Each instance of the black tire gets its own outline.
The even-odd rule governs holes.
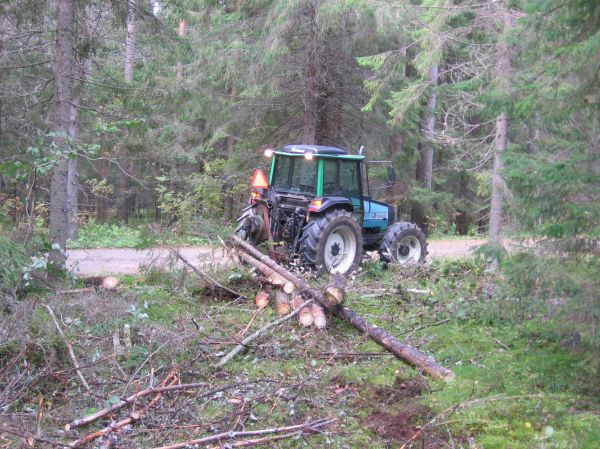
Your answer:
[[[384,235],[380,244],[379,252],[382,260],[386,262],[391,262],[403,264],[424,262],[427,253],[427,249],[425,237],[423,233],[415,224],[407,222],[397,222],[388,228]]]
[[[262,218],[254,206],[249,206],[243,209],[241,216],[237,219],[237,224],[235,234],[242,239],[253,246],[257,246],[261,241],[261,237],[262,233],[257,230],[264,224]]]
[[[307,225],[302,230],[303,234],[299,242],[299,249],[302,261],[310,265],[317,270],[317,276],[326,272],[340,274],[348,274],[357,269],[362,259],[363,249],[363,242],[361,228],[353,218],[351,213],[342,209],[335,209],[313,217]],[[341,246],[347,257],[337,260]],[[329,243],[329,252],[326,257],[326,247]],[[347,246],[348,251],[344,251],[344,245]]]

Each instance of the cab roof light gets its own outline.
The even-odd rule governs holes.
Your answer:
[[[312,152],[306,152],[305,151],[304,156],[307,160],[312,160],[314,156]]]
[[[274,152],[273,149],[266,149],[264,152],[264,156],[268,158],[272,157]]]

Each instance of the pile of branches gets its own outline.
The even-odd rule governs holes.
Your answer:
[[[328,316],[336,316],[347,322],[378,344],[406,363],[415,367],[425,374],[438,379],[448,381],[454,378],[454,373],[417,349],[401,341],[384,330],[372,324],[343,304],[346,280],[343,276],[334,275],[324,289],[313,288],[307,281],[295,275],[261,252],[241,239],[234,236],[228,241],[228,247],[244,262],[249,264],[262,274],[274,290],[270,293],[261,289],[254,300],[259,308],[266,307],[271,299],[280,314],[285,314],[281,321],[297,316],[300,323],[305,326],[315,325],[322,328],[327,326]],[[222,366],[231,358],[243,350],[248,343],[261,334],[260,330],[240,343],[236,349],[222,359],[216,366]],[[270,329],[277,321],[266,327],[265,331]]]

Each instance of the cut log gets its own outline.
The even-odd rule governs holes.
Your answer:
[[[312,325],[314,320],[310,307],[302,307],[305,302],[306,300],[299,294],[295,294],[292,299],[292,304],[295,310],[300,307],[302,308],[297,316],[300,324],[306,327]]]
[[[346,285],[346,278],[343,276],[338,274],[332,276],[330,280],[325,289],[324,297],[325,303],[328,309],[331,310],[335,309],[337,306],[343,302],[345,285]]]
[[[255,299],[256,306],[260,309],[262,309],[268,306],[269,302],[269,293],[265,290],[259,290],[259,291],[256,296]]]
[[[288,294],[292,294],[296,289],[295,285],[291,282],[286,280],[286,281],[283,286],[283,291]]]
[[[440,365],[434,360],[411,346],[403,343],[380,328],[371,324],[347,307],[336,307],[333,313],[351,324],[381,346],[408,364],[414,366],[426,374],[436,378],[448,381],[454,378],[454,372]],[[320,304],[327,307],[323,295],[319,290],[313,289],[307,281],[298,277],[276,264],[273,260],[239,238],[234,236],[230,241],[231,246],[238,248],[237,254],[244,254],[247,260],[260,271],[259,266],[266,266],[288,280],[294,283],[297,289],[302,291],[304,295],[313,299]]]
[[[112,276],[92,276],[81,279],[87,287],[94,287],[101,288],[107,290],[115,290],[120,280]]]
[[[320,328],[325,328],[327,325],[327,318],[323,309],[320,305],[314,304],[311,307],[311,312],[313,319],[313,320],[315,327]]]
[[[292,306],[289,299],[288,295],[281,291],[274,291],[274,301],[276,309],[279,315],[285,315],[289,314],[292,310]]]

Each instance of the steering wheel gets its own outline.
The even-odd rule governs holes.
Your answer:
[[[331,181],[329,182],[325,182],[323,186],[323,190],[331,192],[335,190],[336,183]]]

